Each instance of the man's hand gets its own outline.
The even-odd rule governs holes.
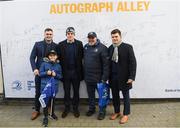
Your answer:
[[[52,72],[52,76],[55,77],[56,75],[56,74],[53,70]]]
[[[48,76],[52,75],[52,71],[48,70],[47,73],[47,75],[50,75]]]
[[[37,69],[34,70],[34,74],[35,76],[39,75],[39,70]]]
[[[132,79],[128,79],[127,84],[132,84],[133,82],[133,80]]]

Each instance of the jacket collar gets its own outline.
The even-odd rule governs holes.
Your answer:
[[[44,62],[50,63],[48,62],[52,63],[54,63],[50,61],[49,58],[45,57],[43,59]],[[58,61],[57,59],[55,63],[59,63],[59,59]]]
[[[45,39],[44,40],[43,39],[44,43],[51,44],[53,43],[53,39],[50,43],[47,43]]]
[[[112,56],[114,48],[113,43],[110,47],[110,54],[109,52],[110,58],[112,58]],[[124,43],[123,41],[118,47],[118,51],[121,49],[119,49]]]
[[[99,45],[100,41],[101,40],[97,39],[96,43],[93,45],[89,45],[89,43],[87,43],[87,46],[93,47],[94,46],[94,47],[98,45]]]
[[[69,42],[66,38],[66,43],[71,43],[69,44],[74,43],[76,42],[76,40],[75,38],[73,42]]]

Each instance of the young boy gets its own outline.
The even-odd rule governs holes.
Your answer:
[[[47,54],[47,58],[44,58],[44,62],[42,64],[40,68],[41,85],[41,92],[42,92],[47,84],[48,81],[53,77],[54,77],[55,89],[56,95],[58,91],[58,87],[59,81],[62,77],[61,67],[59,63],[58,62],[57,57],[57,53],[53,50],[52,50]],[[49,115],[51,119],[57,120],[58,119],[54,112],[55,100],[55,98],[50,98],[47,106],[43,109],[44,117],[43,122],[43,126],[47,127],[48,125],[48,106],[51,106],[51,111],[50,115]]]

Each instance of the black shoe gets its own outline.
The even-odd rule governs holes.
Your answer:
[[[48,127],[48,118],[46,117],[44,117],[43,121],[43,125],[44,127]]]
[[[74,112],[73,113],[76,118],[78,118],[80,116],[80,112],[78,110],[74,110]]]
[[[100,112],[97,119],[99,120],[103,120],[105,117],[106,113],[104,112]]]
[[[92,116],[95,112],[95,110],[89,110],[86,114],[86,116]]]
[[[49,118],[54,120],[58,120],[58,117],[54,114],[50,115],[49,114]]]
[[[69,111],[70,110],[65,110],[62,114],[62,118],[64,118],[68,115]]]

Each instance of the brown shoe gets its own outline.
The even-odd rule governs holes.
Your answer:
[[[128,116],[126,115],[122,117],[119,123],[122,124],[129,122],[128,121]]]
[[[123,114],[119,113],[115,113],[111,115],[110,120],[114,120],[121,116]]]
[[[31,120],[35,120],[40,114],[40,113],[36,111],[35,110],[32,114]]]

